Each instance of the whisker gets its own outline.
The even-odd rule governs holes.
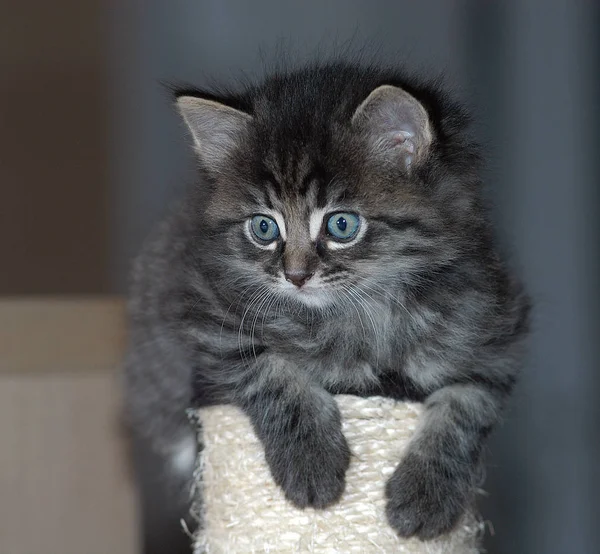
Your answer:
[[[366,332],[360,313],[360,311],[357,306],[353,299],[349,294],[347,285],[343,284],[342,283],[342,287],[340,291],[348,300],[356,312],[363,332],[363,336],[366,341],[367,338]]]
[[[381,294],[403,309],[406,313],[411,319],[416,326],[418,326],[418,323],[408,308],[402,303],[398,297],[393,295],[387,290],[377,283],[367,278],[363,277],[362,279],[365,286],[375,293]]]
[[[238,349],[243,362],[249,368],[247,357],[244,353],[243,348],[243,328],[246,316],[252,308],[257,301],[257,299],[261,297],[265,289],[265,285],[260,285],[257,290],[253,293],[245,307],[240,323],[238,333]]]
[[[379,339],[377,331],[377,326],[374,319],[372,311],[373,307],[369,302],[369,300],[374,302],[374,299],[367,293],[363,290],[356,286],[352,291],[359,296],[361,305],[365,308],[365,313],[369,319],[373,330],[373,339],[375,343],[376,351],[376,365],[378,365],[379,357]],[[364,294],[369,299],[365,301]]]
[[[265,292],[261,297],[260,303],[256,309],[255,315],[251,325],[250,336],[250,340],[255,361],[257,361],[256,351],[254,337],[255,339],[255,327],[262,310],[266,303],[271,301],[272,297],[271,291],[267,288]]]

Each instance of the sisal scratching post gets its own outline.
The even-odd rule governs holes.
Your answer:
[[[343,430],[352,452],[351,464],[346,477],[346,489],[339,503],[325,510],[300,510],[288,503],[270,475],[261,446],[246,416],[236,408],[229,406],[216,406],[200,410],[198,416],[202,424],[204,449],[200,457],[196,476],[203,498],[199,515],[203,526],[195,540],[195,554],[278,553],[308,553],[331,554],[340,553],[477,554],[482,525],[473,514],[467,514],[451,534],[434,541],[422,542],[417,539],[400,539],[388,525],[385,516],[384,488],[416,428],[422,408],[419,404],[396,402],[391,399],[338,396],[337,400],[343,419]]]

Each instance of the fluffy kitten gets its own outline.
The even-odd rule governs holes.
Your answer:
[[[131,336],[126,375],[130,418],[136,436],[164,460],[165,473],[184,461],[180,450],[193,444],[184,409],[194,404],[232,403],[245,410],[263,444],[272,475],[290,501],[299,506],[325,507],[340,499],[350,455],[332,394],[381,395],[426,402],[422,426],[386,486],[388,523],[401,535],[428,539],[450,530],[460,517],[479,479],[483,445],[516,381],[527,332],[529,304],[521,286],[499,258],[482,204],[478,152],[466,133],[467,115],[433,85],[420,83],[394,70],[335,63],[276,73],[239,93],[178,90],[177,105],[190,131],[199,160],[199,181],[160,227],[136,263],[131,301]]]

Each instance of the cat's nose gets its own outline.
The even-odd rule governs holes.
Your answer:
[[[310,272],[306,270],[300,269],[292,269],[284,271],[284,274],[287,281],[293,283],[295,286],[300,287],[304,285],[314,274],[314,272]]]

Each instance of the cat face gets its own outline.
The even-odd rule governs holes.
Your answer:
[[[408,271],[425,253],[427,239],[423,237],[416,219],[407,215],[401,220],[396,220],[399,210],[387,209],[374,197],[357,195],[357,186],[351,186],[340,179],[334,184],[326,176],[314,177],[303,188],[277,186],[271,181],[255,189],[264,193],[249,202],[238,202],[222,193],[210,204],[222,206],[235,206],[239,215],[227,231],[227,238],[221,245],[221,254],[229,257],[228,269],[240,276],[242,283],[265,284],[275,293],[290,300],[295,300],[314,307],[325,307],[358,293],[369,294],[370,290],[382,293],[381,287],[392,286],[401,271]],[[406,203],[403,212],[409,214]]]
[[[358,203],[349,200],[330,198],[325,191],[323,202],[318,202],[319,188],[327,186],[314,176],[299,195],[297,191],[284,197],[278,196],[271,185],[265,185],[269,202],[261,202],[247,208],[253,212],[242,224],[242,232],[236,250],[240,257],[253,266],[259,277],[267,282],[274,292],[290,300],[296,300],[309,306],[322,307],[337,301],[356,285],[362,265],[367,265],[374,255],[368,238],[369,224]]]
[[[199,158],[210,180],[212,192],[203,216],[212,241],[206,243],[227,286],[238,291],[253,290],[262,304],[283,300],[309,307],[324,308],[343,302],[347,304],[392,293],[402,281],[454,255],[453,243],[447,239],[443,214],[429,192],[420,172],[430,157],[433,132],[426,110],[415,98],[397,86],[382,85],[349,98],[337,94],[321,82],[321,92],[289,83],[274,91],[267,88],[253,99],[251,109],[243,111],[211,99],[183,96],[178,99],[179,108],[192,133]]]

